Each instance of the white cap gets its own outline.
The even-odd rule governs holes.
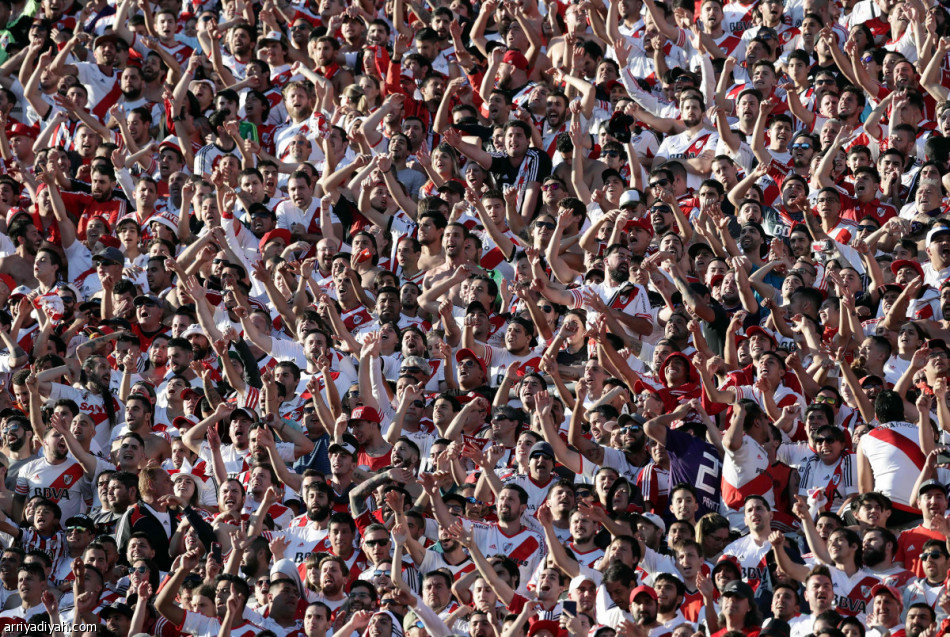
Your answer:
[[[578,589],[582,583],[586,582],[590,582],[596,584],[595,580],[591,577],[586,575],[581,574],[572,578],[569,584],[568,593],[572,592]]]
[[[929,247],[932,243],[936,235],[944,233],[950,233],[950,229],[946,226],[942,225],[936,225],[927,233],[926,240],[926,247]]]
[[[182,332],[181,337],[186,338],[193,335],[205,335],[205,332],[199,324],[191,324]]]
[[[665,534],[666,530],[666,526],[662,518],[654,513],[642,513],[641,516],[650,522],[655,526],[659,528],[661,532]]]
[[[619,207],[621,208],[627,204],[631,204],[640,203],[642,200],[638,191],[634,190],[626,190],[621,196],[619,202]]]

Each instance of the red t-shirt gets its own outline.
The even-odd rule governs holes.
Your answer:
[[[898,547],[894,559],[903,563],[905,569],[912,571],[918,577],[924,577],[919,557],[927,540],[933,539],[945,541],[944,535],[926,528],[922,525],[903,531],[898,538]]]

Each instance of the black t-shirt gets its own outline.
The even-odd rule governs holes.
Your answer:
[[[553,167],[550,157],[543,151],[533,148],[529,148],[522,162],[531,162],[530,167],[525,167],[526,175],[525,186],[534,181],[541,181],[552,173]],[[517,166],[513,165],[507,153],[492,153],[492,162],[489,170],[499,186],[504,184],[513,185],[517,184],[521,165]]]

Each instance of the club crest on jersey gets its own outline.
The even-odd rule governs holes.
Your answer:
[[[362,316],[358,315],[353,316],[353,320],[354,324],[358,325],[359,324],[362,322]]]
[[[513,543],[504,543],[503,546],[503,553],[508,554],[510,554],[513,547]]]
[[[868,585],[862,585],[861,587],[861,591],[862,597],[867,598],[871,597],[870,596],[870,591],[871,587]]]
[[[68,486],[72,482],[73,476],[69,474],[67,474],[63,476],[63,478],[64,484]]]

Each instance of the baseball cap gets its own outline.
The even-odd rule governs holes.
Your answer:
[[[346,453],[353,457],[355,460],[359,444],[356,438],[352,434],[344,433],[342,437],[342,443],[333,442],[328,449],[328,454],[339,452]]]
[[[896,275],[902,268],[909,267],[915,271],[918,276],[923,277],[924,273],[921,265],[915,261],[906,259],[900,259],[893,262],[890,267],[892,273]]]
[[[639,203],[643,201],[638,190],[627,190],[621,195],[618,208],[622,208],[627,205],[631,205]]]
[[[746,337],[749,338],[756,334],[763,336],[768,339],[772,342],[774,348],[777,342],[777,340],[774,335],[760,326],[754,325],[746,329]]]
[[[473,350],[467,348],[463,348],[456,353],[456,360],[459,364],[465,359],[470,357],[475,359],[477,363],[487,377],[488,373],[487,368],[484,362],[477,356]]]
[[[932,229],[928,231],[926,238],[926,246],[929,247],[934,240],[939,236],[946,234],[950,234],[950,227],[942,225],[935,225]]]
[[[918,496],[922,495],[926,492],[933,490],[938,490],[945,494],[947,491],[946,486],[937,480],[933,479],[926,481],[919,486],[918,491]]]
[[[362,420],[373,422],[378,424],[381,423],[381,417],[378,411],[372,407],[364,406],[360,406],[353,409],[349,421]]]
[[[664,522],[661,517],[654,513],[647,512],[640,514],[641,516],[659,529],[661,533],[666,534],[666,526]]]
[[[133,612],[130,606],[124,603],[116,602],[111,605],[106,606],[101,610],[100,615],[103,619],[107,619],[110,615],[121,614],[131,619],[133,615]]]
[[[203,328],[198,323],[189,325],[182,333],[181,337],[186,339],[191,336],[198,335],[206,336]]]
[[[106,261],[123,266],[125,262],[125,255],[117,248],[109,246],[96,253],[92,258],[94,262],[99,261]]]
[[[639,585],[631,591],[630,596],[630,600],[631,604],[640,594],[645,594],[655,601],[657,601],[658,597],[656,592],[652,587],[644,585]]]
[[[259,248],[263,250],[263,249],[269,242],[280,239],[284,239],[285,245],[290,245],[292,242],[292,237],[290,231],[284,228],[276,228],[262,235],[259,244]]]
[[[582,575],[578,575],[571,579],[568,589],[568,593],[572,592],[579,589],[580,585],[586,582],[590,582],[596,585],[596,581],[592,577],[581,574]]]
[[[748,584],[740,580],[733,580],[724,586],[721,592],[722,596],[731,595],[736,595],[744,597],[750,600],[754,599],[754,592]]]
[[[891,595],[898,603],[901,608],[903,608],[903,603],[902,596],[895,587],[880,583],[873,586],[870,593],[870,598],[874,599],[878,594],[885,593]]]
[[[133,304],[136,308],[144,305],[153,305],[158,307],[162,307],[162,301],[158,297],[154,295],[149,294],[147,295],[141,295],[134,297]]]
[[[75,527],[81,527],[91,531],[95,531],[96,525],[92,518],[90,516],[83,514],[77,514],[67,519],[64,524],[64,528]]]

